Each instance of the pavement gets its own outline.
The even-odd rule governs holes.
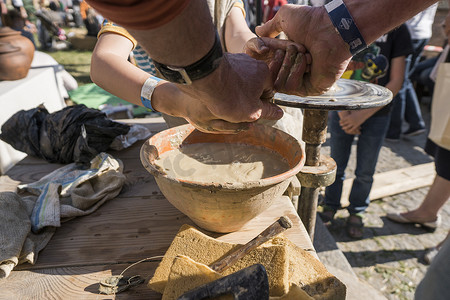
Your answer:
[[[421,188],[412,191],[395,195],[372,201],[366,213],[365,220],[365,231],[362,240],[353,240],[347,236],[344,229],[345,219],[348,215],[347,210],[342,210],[337,213],[337,224],[332,230],[328,231],[319,220],[316,229],[314,245],[322,262],[331,270],[343,271],[347,274],[355,274],[361,281],[369,284],[388,299],[413,299],[415,289],[425,274],[427,267],[423,259],[425,252],[445,238],[450,228],[450,202],[446,203],[442,209],[441,213],[443,225],[432,233],[423,228],[408,224],[398,224],[386,219],[387,212],[401,212],[416,208],[422,202],[429,188]],[[426,133],[415,137],[403,138],[397,142],[385,142],[381,150],[376,169],[376,173],[432,162],[432,158],[425,153],[423,149],[427,137]],[[348,178],[353,177],[356,159],[355,148],[352,153],[346,172]],[[422,112],[428,128],[430,116],[426,102],[431,99],[423,99]],[[361,283],[356,289],[351,291],[352,294],[366,295],[368,289]],[[325,143],[322,150],[322,154],[329,155],[329,145]],[[367,299],[379,299],[374,296]],[[404,125],[403,132],[408,128]]]

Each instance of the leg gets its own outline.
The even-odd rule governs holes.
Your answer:
[[[375,169],[378,157],[388,125],[389,116],[385,115],[380,116],[374,116],[368,119],[362,126],[357,145],[357,164],[355,172],[356,177],[353,183],[349,199],[350,204],[348,208],[349,213],[352,214],[363,213],[370,203],[369,194],[372,186]]]
[[[363,231],[364,227],[363,218],[363,214],[367,208],[370,202],[369,194],[372,186],[375,169],[378,157],[388,126],[389,116],[385,115],[383,116],[377,116],[369,118],[362,126],[360,135],[358,139],[357,148],[357,166],[355,172],[356,177],[353,183],[349,198],[350,206],[347,208],[350,214],[347,220],[346,227],[347,234],[352,238],[359,239],[363,237]]]
[[[413,132],[425,128],[425,124],[421,114],[420,106],[417,97],[415,90],[410,79],[411,75],[413,74],[421,53],[424,47],[428,41],[428,39],[421,39],[419,40],[413,40],[413,47],[414,51],[410,58],[411,59],[408,72],[405,75],[405,79],[404,84],[406,89],[405,96],[405,119],[409,126],[409,132]]]
[[[425,198],[418,208],[401,214],[401,215],[409,220],[415,221],[418,223],[422,223],[435,221],[437,219],[439,211],[442,207],[450,198],[450,181],[443,178],[438,175],[436,175],[435,179],[428,192]]]
[[[439,226],[439,211],[442,207],[450,198],[450,151],[440,147],[430,140],[428,140],[424,150],[429,154],[433,156],[435,160],[436,174],[434,181],[429,190],[425,198],[418,208],[404,213],[391,213],[387,215],[388,218],[394,221],[402,223],[417,223],[433,229]]]
[[[420,130],[425,129],[425,123],[422,116],[420,106],[418,101],[417,96],[411,81],[408,78],[406,83],[405,104],[405,121],[409,124],[409,128],[406,133],[412,134]]]
[[[344,132],[339,124],[339,117],[337,112],[331,112],[332,116],[329,125],[331,136],[330,142],[331,150],[331,157],[335,160],[337,165],[336,178],[335,182],[325,189],[325,205],[335,210],[341,209],[340,198],[341,198],[343,181],[345,178],[345,171],[349,158],[351,152],[351,148],[354,137],[353,135],[349,135]]]
[[[392,108],[390,114],[390,118],[389,127],[385,138],[391,139],[395,139],[396,140],[400,139],[402,122],[405,109],[405,95],[406,91],[403,86],[402,88],[392,101]]]

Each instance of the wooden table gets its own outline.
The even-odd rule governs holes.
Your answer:
[[[114,296],[98,295],[98,282],[108,276],[117,275],[130,264],[144,258],[164,254],[178,230],[185,223],[193,225],[192,221],[171,205],[160,192],[153,177],[142,166],[139,159],[140,142],[125,150],[118,152],[110,152],[113,156],[122,160],[127,181],[120,195],[102,206],[95,212],[88,216],[77,218],[62,224],[44,250],[40,253],[36,265],[27,264],[18,266],[7,279],[0,281],[0,299],[160,299],[161,295],[152,291],[144,284]],[[311,241],[288,197],[282,197],[269,209],[251,221],[240,231],[219,236],[220,240],[241,243],[246,243],[282,215],[286,215],[293,220],[294,227],[285,232],[287,236],[300,247],[314,251]],[[62,165],[50,164],[35,158],[27,157],[0,178],[0,191],[14,190],[17,184],[35,181]],[[158,262],[145,262],[131,268],[125,275],[140,275],[149,280],[157,266]],[[166,128],[161,118],[147,120],[149,128],[155,132]]]

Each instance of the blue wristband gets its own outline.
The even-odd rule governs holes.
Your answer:
[[[347,8],[345,4],[342,0],[334,0],[325,5],[325,8],[332,22],[344,41],[350,46],[350,52],[354,55],[368,47],[367,46],[366,43],[355,23]]]
[[[153,76],[150,76],[145,82],[141,89],[141,101],[144,107],[145,107],[153,111],[157,111],[153,108],[151,101],[152,95],[157,85],[157,84],[161,79],[157,77]]]

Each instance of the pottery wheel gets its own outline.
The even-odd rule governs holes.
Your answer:
[[[327,93],[317,96],[302,97],[294,95],[289,95],[280,93],[276,93],[274,97],[274,103],[285,106],[309,109],[332,110],[355,110],[382,106],[388,104],[392,99],[392,92],[388,89],[378,85],[356,80],[346,79],[339,79],[331,89]]]

